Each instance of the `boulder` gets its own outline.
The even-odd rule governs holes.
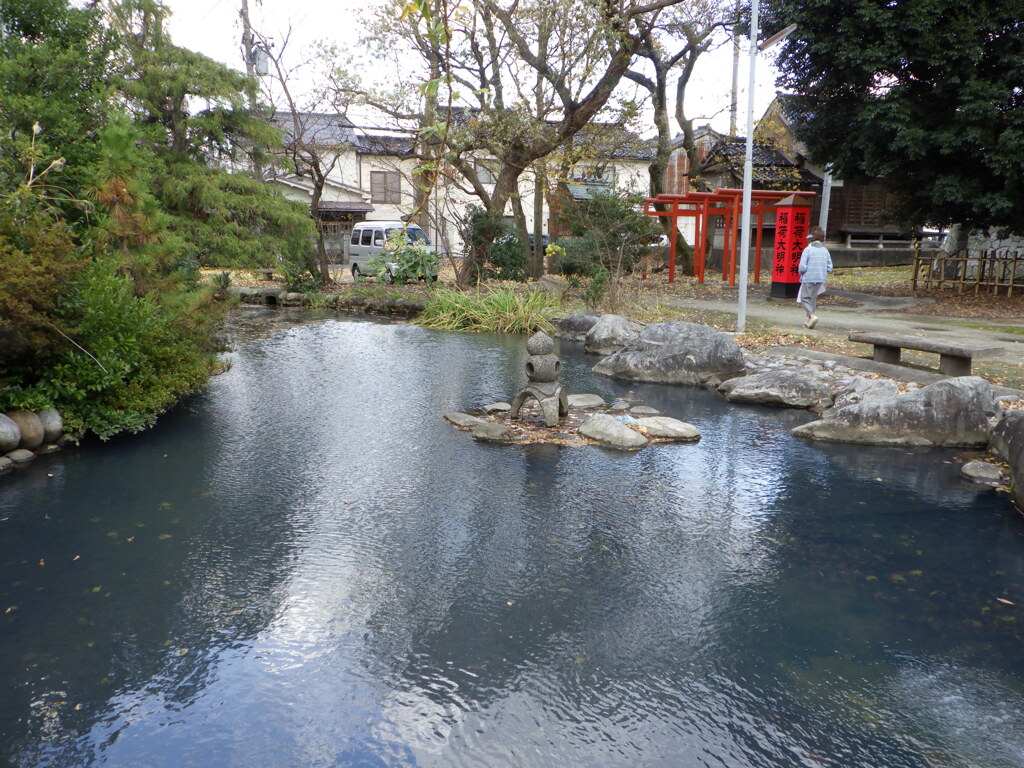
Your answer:
[[[594,372],[614,378],[660,383],[696,385],[712,384],[716,386],[723,381],[745,374],[745,366],[742,351],[730,336],[703,325],[676,321],[646,326],[629,346],[601,361],[593,368]]]
[[[693,425],[673,418],[661,416],[638,418],[633,424],[643,432],[653,437],[672,439],[678,441],[695,441],[700,439],[700,433]]]
[[[588,310],[583,312],[571,315],[556,322],[554,333],[555,337],[581,342],[585,340],[587,334],[598,320],[601,314],[593,310]]]
[[[641,324],[618,315],[608,314],[599,317],[597,321],[586,335],[585,340],[585,351],[601,355],[610,355],[623,349],[637,338],[643,328]]]
[[[792,433],[798,436],[829,441],[885,445],[930,446],[985,446],[990,438],[989,418],[995,413],[991,384],[980,377],[958,377],[939,381],[914,392],[885,399],[872,400],[827,411],[822,419],[793,428]]]
[[[991,462],[981,461],[970,461],[963,465],[961,469],[961,477],[967,480],[978,484],[995,486],[1001,482],[1001,471],[999,467]]]
[[[14,462],[9,458],[5,456],[0,456],[0,475],[14,466]]]
[[[482,421],[473,427],[472,433],[472,437],[476,440],[484,442],[491,442],[506,443],[512,441],[512,435],[506,427],[500,424]]]
[[[484,422],[480,419],[471,415],[459,412],[449,412],[444,414],[444,418],[457,427],[473,427]]]
[[[1009,464],[1011,483],[1011,491],[1018,509],[1024,512],[1024,411],[1018,410],[1007,411],[994,429],[992,439],[992,448],[994,453]]]
[[[16,423],[6,415],[0,414],[0,454],[6,453],[17,448],[21,440],[21,434],[20,429]]]
[[[597,414],[592,417],[579,428],[579,433],[608,447],[625,450],[634,450],[642,448],[648,444],[649,440],[637,432],[631,429],[614,417],[606,414]]]
[[[23,448],[19,448],[6,454],[6,457],[17,464],[27,463],[36,457],[36,455],[33,451]]]
[[[19,428],[21,436],[20,447],[31,451],[41,445],[44,439],[44,428],[42,422],[37,414],[27,411],[14,411],[6,414]]]
[[[44,432],[43,442],[47,443],[52,443],[59,439],[63,431],[63,421],[57,409],[52,408],[47,410],[39,412],[38,415],[42,424]]]
[[[637,416],[656,416],[660,415],[660,411],[652,407],[643,405],[634,406],[629,409],[630,414]]]
[[[829,386],[817,378],[791,370],[774,370],[731,379],[720,385],[717,389],[731,402],[750,403],[802,408],[817,408],[824,409],[832,406],[832,395]]]
[[[894,381],[885,379],[867,379],[863,377],[857,376],[847,386],[835,393],[833,408],[840,408],[875,399],[883,399],[897,396],[899,392],[899,387]]]
[[[482,407],[483,413],[491,414],[497,412],[507,412],[511,410],[511,404],[504,402],[495,402]]]
[[[583,409],[600,407],[604,405],[606,401],[598,395],[594,394],[576,394],[568,396],[567,400],[570,408],[578,408]]]

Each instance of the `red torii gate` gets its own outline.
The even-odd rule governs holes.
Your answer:
[[[743,190],[723,188],[712,192],[691,192],[684,195],[664,194],[645,199],[644,213],[651,216],[669,218],[673,221],[670,230],[669,282],[674,282],[677,237],[678,233],[677,220],[682,217],[695,218],[694,257],[694,274],[702,285],[704,281],[706,258],[706,234],[711,216],[723,216],[725,220],[723,247],[722,278],[732,286],[736,284],[737,255],[742,207]],[[754,263],[754,281],[760,283],[761,252],[763,237],[764,213],[771,211],[780,200],[793,195],[811,200],[816,196],[816,192],[800,191],[751,190],[751,215],[757,217]],[[657,210],[658,205],[664,206],[667,210]]]

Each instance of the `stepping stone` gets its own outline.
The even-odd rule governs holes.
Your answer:
[[[606,414],[598,414],[593,416],[579,428],[579,433],[608,447],[625,450],[636,450],[647,445],[650,441],[642,435],[631,429],[616,418]]]
[[[472,434],[473,439],[484,442],[491,442],[506,443],[512,441],[512,435],[503,425],[487,422],[481,422],[473,427]]]
[[[660,415],[660,411],[652,407],[640,405],[641,406],[634,406],[629,409],[631,414],[647,416],[655,416]]]
[[[595,394],[577,394],[568,396],[568,403],[570,408],[594,408],[603,406],[607,403],[603,398]]]
[[[699,432],[693,425],[673,418],[661,416],[639,418],[632,424],[647,434],[653,437],[673,439],[679,441],[694,441],[699,440],[701,436]]]
[[[457,427],[474,427],[478,424],[485,423],[480,419],[471,415],[459,412],[451,412],[444,414],[444,418]]]

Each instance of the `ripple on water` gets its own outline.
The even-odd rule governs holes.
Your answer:
[[[562,343],[563,382],[570,391],[633,398],[698,426],[704,438],[696,445],[660,446],[625,455],[596,448],[486,447],[445,423],[440,414],[509,398],[523,383],[523,339],[432,332],[408,326],[333,320],[242,330],[231,370],[149,433],[52,460],[56,484],[21,473],[0,491],[0,601],[17,609],[1,615],[0,762],[20,766],[562,766],[823,766],[846,767],[1024,766],[1021,630],[990,596],[1024,594],[1023,525],[1005,515],[1005,501],[961,487],[951,453],[879,450],[797,442],[787,430],[811,414],[731,405],[700,389],[627,384],[591,375],[592,357]]]

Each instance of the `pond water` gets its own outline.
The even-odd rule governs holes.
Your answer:
[[[432,332],[414,327],[251,309],[236,318],[233,368],[147,433],[43,458],[0,484],[0,764],[20,767],[577,766],[985,766],[1024,766],[1024,523],[1003,496],[971,489],[957,480],[956,454],[808,443],[787,434],[808,413],[732,406],[702,389],[631,385],[594,376],[578,344],[560,345],[566,390],[636,398],[699,427],[704,439],[693,445],[662,445],[627,455],[593,447],[480,445],[442,420],[441,413],[511,398],[523,382],[524,338]]]

